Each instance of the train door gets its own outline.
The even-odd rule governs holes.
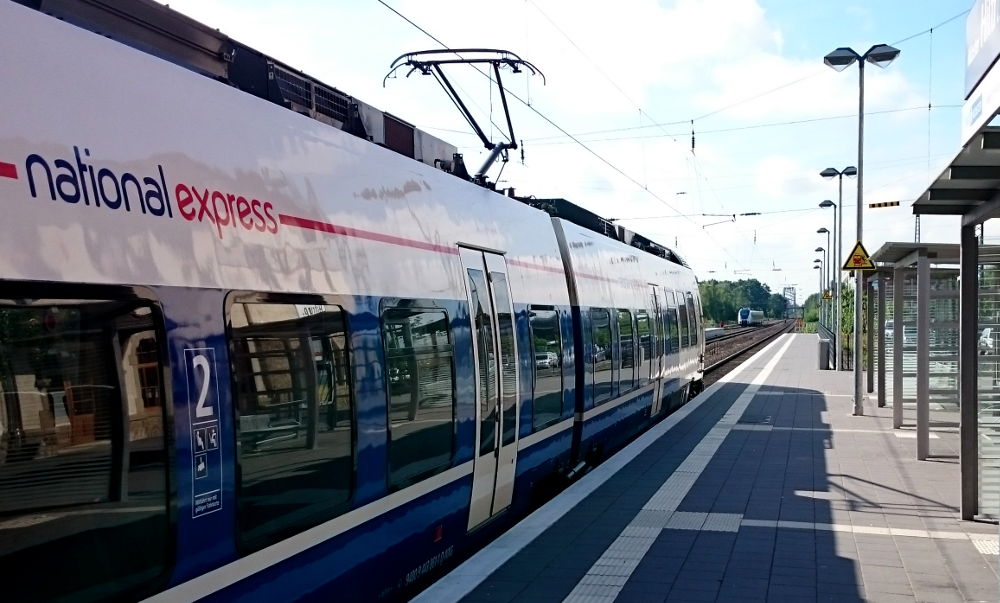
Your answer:
[[[476,416],[477,430],[473,481],[468,528],[472,529],[508,507],[512,499],[516,462],[519,404],[516,344],[513,309],[504,258],[497,254],[470,249],[460,248],[462,262],[466,272],[475,365],[477,406]]]
[[[662,385],[661,373],[663,362],[663,337],[662,328],[663,322],[661,305],[657,285],[651,285],[651,337],[653,338],[651,372],[650,376],[653,381],[653,397],[650,415],[655,416],[661,411],[660,389]]]

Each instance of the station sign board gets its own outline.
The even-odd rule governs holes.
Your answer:
[[[996,68],[995,62],[1000,55],[1000,2],[996,0],[977,0],[971,9],[966,20],[966,49],[965,100],[962,110],[962,144],[966,145],[978,131],[993,118],[1000,106],[1000,68]]]

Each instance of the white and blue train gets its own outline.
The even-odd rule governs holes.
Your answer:
[[[737,324],[740,326],[758,326],[763,324],[764,316],[764,312],[761,310],[755,310],[748,307],[739,309],[737,317]]]
[[[671,251],[619,229],[610,237],[585,226],[591,215],[561,200],[530,203],[501,195],[425,163],[439,143],[414,131],[400,153],[398,121],[370,122],[350,99],[324,124],[318,102],[301,116],[266,97],[296,74],[220,36],[173,48],[131,38],[136,50],[89,21],[95,1],[53,3],[76,14],[45,15],[47,2],[0,3],[0,194],[4,215],[0,251],[0,572],[5,600],[367,600],[404,597],[493,537],[568,481],[679,405],[700,387],[704,345],[697,282],[691,270]],[[131,23],[157,18],[171,27],[198,25],[155,3],[132,1],[114,15]],[[242,86],[211,79],[214,55],[232,68],[248,56],[266,75]],[[365,126],[384,147],[356,135]]]

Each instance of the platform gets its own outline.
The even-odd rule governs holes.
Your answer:
[[[817,370],[816,335],[784,335],[559,495],[417,597],[419,601],[754,601],[991,601],[999,600],[997,525],[959,520],[958,431],[936,431],[935,450],[945,453],[924,462],[914,460],[913,430],[892,430],[891,408],[877,408],[873,398],[865,405],[866,417],[852,417],[852,373]]]

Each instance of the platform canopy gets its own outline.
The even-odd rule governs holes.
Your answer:
[[[1000,214],[1000,126],[985,126],[968,141],[947,167],[918,198],[912,206],[915,215],[961,215],[969,217],[974,222],[980,222],[987,218]]]
[[[922,252],[935,264],[957,264],[959,260],[959,253],[960,249],[958,244],[936,243],[890,242],[885,242],[871,257],[873,261],[898,267],[908,267],[914,264],[916,255]]]

